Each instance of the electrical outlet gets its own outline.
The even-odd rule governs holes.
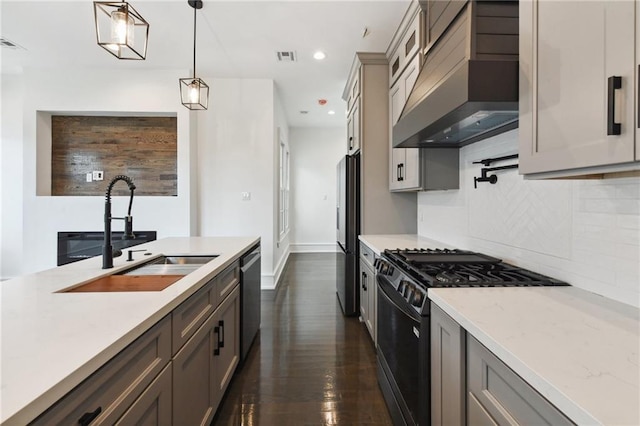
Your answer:
[[[242,192],[242,199],[243,201],[247,201],[251,200],[251,193],[249,192]]]
[[[93,180],[93,175],[90,171],[89,173],[86,173],[86,182],[92,182]]]
[[[104,179],[103,172],[104,171],[93,171],[92,174],[93,180],[97,181],[101,181]]]

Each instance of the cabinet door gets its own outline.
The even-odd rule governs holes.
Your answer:
[[[369,267],[367,274],[368,283],[367,286],[369,313],[367,321],[367,325],[375,345],[377,348],[377,283],[375,275],[376,275],[375,271]]]
[[[433,303],[431,303],[431,321],[430,325],[431,359],[431,423],[435,425],[464,425],[464,406],[465,396],[464,381],[465,371],[464,364],[465,332],[455,321]]]
[[[419,189],[421,184],[420,177],[420,158],[419,149],[415,148],[391,148],[390,190],[396,190]],[[403,72],[395,86],[390,91],[390,105],[391,125],[393,126],[399,119],[401,115],[408,97],[418,76],[420,68],[420,55],[416,55],[415,57]]]
[[[170,426],[172,417],[172,373],[171,362],[151,384],[134,403],[124,415],[120,418],[116,424],[118,426],[134,425],[139,426]]]
[[[402,188],[401,169],[405,161],[405,153],[406,149],[402,148],[391,148],[390,163],[390,190],[397,190]],[[403,109],[406,98],[404,86],[400,80],[390,89],[390,106],[391,128],[397,122]]]
[[[217,317],[214,312],[180,350],[173,360],[173,425],[200,425],[209,424],[213,418],[216,408],[214,404],[216,400],[215,387],[214,351],[216,338],[214,333]]]
[[[539,394],[528,384],[474,338],[469,336],[467,340],[467,403],[470,408],[469,424],[491,424],[495,418],[495,423],[507,425],[538,425],[542,424],[557,425],[569,425],[574,424],[549,402]],[[480,421],[472,422],[472,414]]]
[[[362,321],[366,323],[368,321],[369,311],[369,302],[367,282],[366,274],[367,268],[366,262],[360,259],[360,269],[360,280],[359,284],[360,288],[360,314]]]
[[[635,131],[634,127],[635,59],[635,2],[601,0],[584,2],[558,1],[520,2],[520,57],[521,65],[520,88],[520,170],[523,174],[572,169],[629,162],[634,160]],[[615,76],[621,78],[621,89],[608,91],[608,80]],[[607,124],[611,121],[620,124],[619,135],[612,134]],[[616,112],[609,117],[608,108],[614,108]]]
[[[222,303],[214,315],[215,319],[214,338],[214,361],[215,381],[214,402],[213,406],[215,410],[219,404],[234,373],[239,361],[240,347],[240,300],[239,295],[240,291],[239,286],[236,286],[229,296]]]
[[[352,127],[351,137],[349,141],[350,142],[349,153],[351,155],[357,153],[361,148],[361,130],[360,103],[360,99],[359,97],[355,100],[351,115],[350,124]]]

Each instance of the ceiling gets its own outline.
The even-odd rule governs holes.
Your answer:
[[[290,127],[327,127],[344,126],[346,105],[341,96],[356,51],[385,52],[409,4],[410,0],[318,1],[296,0],[282,1],[204,0],[204,7],[197,12],[197,75],[205,80],[209,78],[265,78],[274,80],[285,109]],[[1,73],[18,73],[27,68],[50,69],[107,69],[112,68],[147,69],[191,69],[193,61],[193,10],[185,0],[131,0],[130,4],[150,23],[148,50],[146,61],[121,61],[110,55],[96,44],[92,0],[58,1],[0,0],[0,35],[25,49],[0,49]],[[295,51],[297,62],[278,62],[276,51]],[[326,58],[319,62],[312,57],[316,50],[325,51]],[[319,105],[318,99],[327,99],[325,106]],[[335,115],[328,115],[329,110],[335,111]]]

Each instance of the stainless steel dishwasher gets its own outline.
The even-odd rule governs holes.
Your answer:
[[[241,295],[241,334],[240,343],[241,363],[245,360],[248,352],[255,338],[260,327],[261,311],[261,259],[260,244],[254,247],[246,254],[241,257],[241,283],[240,287]]]

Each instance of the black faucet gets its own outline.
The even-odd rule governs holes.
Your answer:
[[[133,230],[131,211],[134,194],[135,186],[131,178],[124,175],[118,175],[112,179],[106,191],[104,217],[104,244],[102,248],[103,260],[103,264],[102,269],[108,269],[113,267],[113,258],[122,254],[121,250],[114,250],[111,244],[111,219],[125,220],[125,231],[122,239],[136,239]],[[125,181],[129,187],[130,193],[130,198],[128,212],[125,217],[111,217],[111,192],[115,183],[120,180]]]

